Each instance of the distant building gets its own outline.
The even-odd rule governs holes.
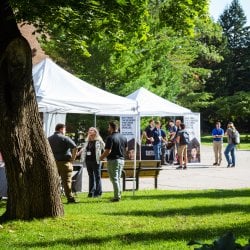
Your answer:
[[[34,55],[32,59],[33,65],[37,64],[38,63],[44,59],[49,57],[49,56],[45,54],[45,53],[42,49],[37,39],[38,35],[38,34],[33,35],[32,33],[34,32],[35,28],[31,25],[26,24],[22,26],[19,23],[19,28],[22,34],[28,41],[31,47],[32,51]]]

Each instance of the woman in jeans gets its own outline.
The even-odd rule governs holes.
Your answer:
[[[236,131],[236,128],[235,128],[233,123],[231,122],[229,122],[227,126],[227,129],[225,135],[227,135],[228,140],[228,144],[225,149],[224,154],[226,158],[228,164],[227,167],[235,167],[235,156],[236,146],[233,142],[233,133],[237,132]]]
[[[81,161],[85,163],[87,168],[87,170],[89,177],[89,188],[88,197],[99,197],[102,195],[101,174],[101,166],[100,161],[99,159],[105,146],[105,144],[98,131],[95,127],[90,127],[88,131],[88,133],[85,144],[78,154],[81,154]]]

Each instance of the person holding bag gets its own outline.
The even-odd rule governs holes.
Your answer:
[[[235,155],[236,147],[235,138],[235,134],[239,134],[234,125],[232,122],[229,122],[227,126],[227,129],[225,135],[226,135],[228,139],[228,143],[225,149],[224,154],[226,158],[228,164],[227,167],[235,167],[236,159]]]

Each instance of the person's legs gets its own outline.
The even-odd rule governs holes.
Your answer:
[[[179,159],[178,150],[179,144],[177,143],[175,143],[175,149],[174,156],[174,160],[178,161],[173,165],[179,165],[180,163]]]
[[[234,144],[232,144],[233,146],[231,149],[230,154],[231,152],[232,166],[230,167],[234,167],[235,165],[236,156],[235,155],[236,148]]]
[[[179,145],[178,148],[178,160],[179,158],[180,167],[176,168],[178,169],[181,169],[183,166],[183,157],[184,149],[185,145]]]
[[[102,191],[101,176],[101,165],[99,164],[96,164],[92,167],[94,167],[93,171],[94,170],[95,181],[96,187],[94,194],[94,197],[100,196],[102,195]]]
[[[224,150],[224,154],[226,158],[228,164],[228,168],[232,163],[231,153],[230,155],[230,153],[232,149],[234,146],[233,144],[228,144],[226,147],[225,152]]]
[[[65,194],[66,198],[67,196],[68,201],[72,201],[74,198],[73,199],[72,188],[72,178],[73,166],[71,162],[57,161],[57,165],[59,174],[61,177],[62,182]]]
[[[160,160],[160,151],[161,145],[159,144],[155,145],[153,145],[154,152],[155,158],[155,160]]]
[[[171,146],[173,147],[169,149],[169,164],[172,164],[174,162],[175,156],[175,146]]]
[[[218,158],[218,152],[219,154],[218,147],[218,142],[214,141],[213,142],[213,147],[215,159],[214,165],[218,164],[219,159]]]
[[[114,192],[114,199],[120,200],[119,199],[121,198],[121,186],[120,179],[122,171],[124,164],[124,160],[120,160],[116,159],[118,160],[109,160],[107,166],[110,179],[112,184],[113,184]]]
[[[86,161],[86,165],[89,178],[89,186],[88,197],[93,197],[94,195],[94,193],[96,189],[96,185],[94,173],[94,167],[95,163],[93,162],[88,161],[87,163]]]
[[[188,158],[187,157],[187,145],[184,145],[183,150],[184,165],[184,167],[182,168],[186,169],[187,167]]]
[[[166,165],[167,164],[166,157],[166,146],[164,143],[161,147],[161,163],[162,165]]]
[[[218,165],[220,165],[222,160],[222,150],[223,146],[222,142],[219,142],[218,145]]]

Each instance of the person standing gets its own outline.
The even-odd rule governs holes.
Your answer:
[[[113,186],[114,192],[114,196],[111,200],[112,202],[116,202],[120,201],[122,189],[121,188],[121,182],[120,180],[124,164],[125,157],[128,145],[127,140],[123,135],[118,132],[118,124],[114,121],[110,121],[109,124],[108,130],[110,134],[107,138],[106,141],[105,149],[101,156],[100,157],[100,161],[103,161],[107,156],[107,167],[110,180]]]
[[[170,120],[168,123],[169,140],[169,143],[173,145],[171,146],[173,147],[169,148],[169,155],[168,160],[169,164],[173,164],[175,157],[175,151],[176,151],[175,147],[175,143],[174,143],[176,135],[177,129],[175,125],[173,120]]]
[[[78,153],[78,155],[81,155],[81,161],[85,163],[86,165],[87,170],[89,178],[89,186],[88,197],[100,197],[102,194],[101,174],[101,170],[100,157],[103,151],[104,151],[105,144],[97,129],[94,127],[90,127],[88,131],[88,134],[85,143],[83,147]]]
[[[227,135],[228,141],[228,143],[225,149],[224,154],[226,158],[228,164],[227,167],[235,167],[236,160],[235,156],[236,146],[233,141],[234,135],[232,135],[236,133],[236,129],[233,123],[231,122],[229,122],[227,126],[227,129],[225,135]]]
[[[153,135],[153,131],[155,127],[155,123],[153,119],[151,119],[150,121],[149,119],[149,124],[145,129],[143,132],[143,137],[147,138],[146,139],[146,145],[150,145],[151,147],[153,140],[152,142]]]
[[[166,133],[161,129],[161,125],[160,121],[156,121],[155,123],[155,127],[153,131],[153,146],[155,158],[155,160],[161,160],[161,150],[163,142],[166,142],[167,144],[166,137]],[[165,162],[166,160],[161,164],[166,164]]]
[[[74,203],[76,202],[74,196],[73,198],[72,189],[72,178],[73,166],[72,162],[73,162],[76,156],[77,152],[77,147],[74,141],[70,138],[66,136],[65,137],[66,129],[66,125],[60,123],[56,125],[54,134],[48,138],[50,145],[56,161],[57,169],[58,167],[58,172],[61,178],[64,191],[68,201],[68,203]]]
[[[188,137],[188,135],[185,129],[185,124],[183,123],[180,124],[180,129],[177,134],[176,141],[178,144],[178,157],[180,165],[175,169],[187,169],[187,146],[189,142],[189,138],[186,138],[186,134]]]
[[[182,123],[181,120],[176,120],[175,123],[176,132],[173,141],[174,139],[175,146],[175,150],[174,154],[178,156],[176,157],[177,159],[175,163],[173,164],[176,165],[180,165],[180,161],[178,155],[178,143],[176,139],[179,131],[181,130],[180,124]]]
[[[221,123],[220,122],[216,122],[215,127],[212,131],[213,143],[213,147],[215,159],[215,162],[212,164],[215,166],[220,166],[222,159],[222,155],[223,141],[224,131],[221,127]]]

